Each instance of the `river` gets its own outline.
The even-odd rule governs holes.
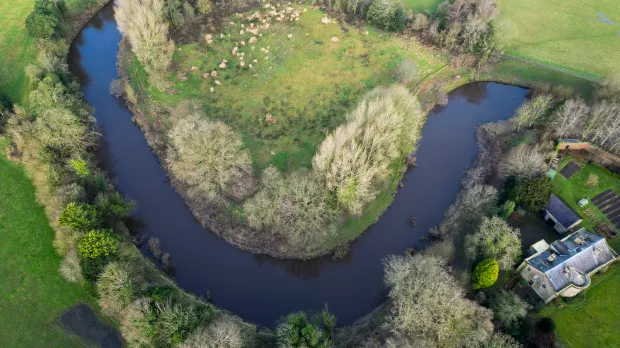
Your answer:
[[[326,304],[337,317],[339,326],[351,324],[385,300],[388,291],[383,284],[382,258],[390,254],[401,254],[409,247],[418,247],[430,228],[441,222],[444,212],[455,198],[467,168],[471,166],[479,150],[475,137],[477,125],[509,118],[526,96],[526,89],[493,83],[475,83],[461,87],[450,93],[448,106],[432,110],[423,129],[417,155],[418,166],[405,174],[403,184],[391,205],[379,220],[351,245],[350,255],[346,259],[335,262],[328,257],[305,261],[284,260],[243,252],[201,227],[181,198],[169,184],[165,173],[147,144],[142,132],[131,120],[132,116],[122,100],[116,99],[109,94],[109,82],[118,78],[116,64],[120,36],[113,14],[113,7],[109,5],[90,21],[71,45],[69,60],[70,70],[82,81],[82,91],[86,100],[94,109],[94,114],[103,134],[104,166],[111,174],[118,191],[137,202],[135,219],[146,236],[159,238],[163,250],[169,252],[176,267],[175,281],[183,288],[200,296],[209,290],[215,304],[235,313],[246,320],[271,328],[282,315],[299,310],[321,310]],[[411,217],[417,218],[416,228],[411,227],[407,221]]]

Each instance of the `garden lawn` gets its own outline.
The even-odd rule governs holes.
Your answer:
[[[169,78],[173,85],[167,93],[148,88],[143,71],[135,59],[128,64],[133,86],[142,92],[145,85],[147,98],[152,103],[171,109],[183,100],[196,99],[202,101],[209,118],[222,120],[242,135],[246,146],[251,152],[254,165],[258,172],[271,164],[285,172],[291,169],[311,166],[311,160],[326,134],[344,122],[346,116],[358,103],[362,96],[376,86],[394,84],[394,69],[405,59],[411,59],[420,67],[419,79],[440,70],[449,62],[446,55],[422,47],[414,40],[397,37],[370,27],[360,29],[339,23],[322,24],[323,12],[308,6],[298,22],[272,22],[271,27],[263,31],[255,44],[250,44],[249,40],[253,35],[246,32],[241,36],[241,23],[248,27],[249,22],[235,16],[223,20],[224,26],[219,30],[201,33],[199,42],[177,46],[174,58],[175,73]],[[239,59],[231,53],[236,41],[244,55],[245,68],[241,68]],[[213,44],[209,45],[203,40],[206,34],[213,34]],[[216,69],[218,74],[216,78],[202,76]],[[226,70],[217,68],[224,59],[228,60]],[[239,44],[244,39],[246,46]],[[247,69],[250,63],[254,69]]]
[[[617,63],[620,59],[620,2],[609,0],[499,0],[501,13],[497,21],[497,27],[506,55],[517,57],[568,70],[597,79],[601,79],[615,73],[620,73],[620,68]]]
[[[617,262],[612,264],[606,273],[599,273],[593,277],[591,286],[577,297],[569,299],[562,299],[555,301],[540,312],[541,316],[551,316],[557,325],[557,335],[564,347],[616,347],[620,341],[620,330],[618,330],[618,317],[620,313],[620,264]],[[565,307],[561,310],[557,308],[560,303]]]
[[[57,318],[65,311],[77,303],[87,303],[95,307],[95,301],[79,284],[69,283],[62,278],[58,271],[61,260],[52,247],[54,233],[49,224],[43,208],[35,199],[35,189],[21,167],[10,162],[2,155],[0,159],[0,260],[0,347],[73,347],[86,345],[76,336],[67,334],[58,323]],[[0,145],[0,150],[5,151]]]
[[[594,227],[600,223],[608,221],[606,216],[591,203],[581,208],[576,203],[583,198],[590,200],[598,194],[606,190],[611,189],[620,194],[620,176],[594,164],[585,164],[574,158],[566,155],[558,168],[558,173],[553,180],[556,195],[569,205],[584,219],[581,225],[589,230],[594,231]],[[559,172],[570,160],[583,165],[583,167],[569,179],[565,179]],[[617,236],[608,242],[615,250],[620,250],[620,237]],[[596,183],[593,183],[596,176]],[[590,178],[591,183],[587,183]]]

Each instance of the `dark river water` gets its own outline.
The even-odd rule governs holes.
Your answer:
[[[182,288],[202,296],[209,289],[215,304],[236,313],[244,319],[264,326],[273,326],[280,317],[296,310],[319,310],[326,305],[337,317],[339,325],[347,325],[368,313],[385,299],[387,291],[383,283],[382,259],[388,254],[401,254],[409,247],[417,247],[430,228],[441,221],[444,212],[456,196],[461,180],[478,153],[475,130],[479,124],[508,118],[525,98],[526,89],[491,83],[474,83],[451,92],[448,106],[432,111],[424,127],[417,155],[418,167],[407,172],[394,202],[381,218],[352,245],[349,257],[335,263],[328,257],[307,261],[281,260],[241,251],[201,227],[181,198],[171,187],[162,168],[148,146],[141,131],[131,120],[131,114],[121,101],[112,97],[108,90],[110,82],[118,77],[116,67],[118,44],[121,38],[114,19],[112,6],[107,6],[82,31],[72,45],[69,59],[71,71],[81,79],[84,97],[95,110],[95,116],[102,130],[106,169],[112,174],[119,191],[137,202],[136,218],[147,237],[159,237],[163,249],[170,253],[176,266],[176,281]],[[417,226],[413,229],[406,220],[411,217],[417,218]]]

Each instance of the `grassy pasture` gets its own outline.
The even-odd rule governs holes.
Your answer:
[[[388,85],[394,82],[393,69],[404,59],[413,59],[420,68],[420,77],[435,73],[448,63],[445,55],[423,48],[413,40],[397,37],[370,27],[360,29],[335,23],[323,24],[321,11],[307,7],[307,12],[302,13],[299,22],[278,23],[274,21],[269,29],[262,31],[255,44],[247,43],[253,35],[248,33],[240,34],[242,22],[246,27],[250,23],[234,16],[226,20],[222,29],[212,32],[203,32],[201,36],[212,33],[214,42],[210,46],[203,38],[199,42],[178,46],[174,56],[175,72],[169,80],[173,83],[172,92],[161,92],[147,86],[146,97],[152,102],[171,108],[186,99],[198,99],[202,101],[210,118],[223,120],[241,134],[252,154],[253,163],[258,171],[272,164],[284,171],[301,167],[309,167],[317,146],[324,138],[326,133],[344,122],[346,115],[358,102],[364,93],[379,85]],[[130,66],[131,81],[136,88],[147,85],[139,64],[135,61]],[[236,41],[244,54],[245,67],[240,67],[240,60],[231,53]],[[202,74],[217,70],[218,76],[206,78]],[[227,69],[217,69],[223,59],[228,60]],[[268,123],[268,114],[276,120]],[[247,41],[245,47],[240,44],[241,40]]]
[[[620,73],[620,68],[617,63],[620,59],[620,2],[608,0],[500,0],[501,13],[497,21],[497,27],[501,41],[507,55],[521,58],[558,68],[564,69],[596,79],[601,79],[611,74]],[[615,24],[605,23],[605,18]]]
[[[439,0],[403,0],[403,5],[408,9],[418,12],[426,11],[433,12],[437,9],[437,6],[443,1]]]
[[[65,311],[77,303],[87,303],[96,308],[96,302],[79,284],[69,283],[62,278],[58,271],[61,259],[56,253],[52,245],[54,233],[49,224],[43,208],[35,199],[35,189],[32,183],[26,176],[23,169],[9,161],[2,155],[0,159],[0,253],[0,282],[0,347],[71,347],[84,346],[83,342],[78,338],[65,332],[57,322],[57,318]],[[4,147],[0,143],[0,149],[4,154]]]

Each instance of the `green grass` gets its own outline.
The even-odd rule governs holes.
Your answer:
[[[77,336],[66,333],[58,323],[58,317],[65,311],[77,303],[87,303],[96,308],[95,300],[78,284],[69,283],[62,278],[58,271],[61,259],[55,252],[52,246],[54,233],[49,224],[43,208],[35,199],[35,188],[24,172],[22,168],[8,161],[4,156],[0,156],[0,257],[1,261],[0,266],[0,347],[72,347],[85,345]],[[0,146],[3,154],[4,149]]]
[[[597,13],[603,13],[609,20],[620,24],[620,2],[607,0],[500,0],[501,14],[497,21],[497,26],[506,54],[574,72],[598,79],[620,72],[620,68],[617,63],[620,59],[620,26],[603,23]]]
[[[425,11],[434,12],[442,1],[440,0],[404,0],[403,3],[405,8],[413,10],[416,12],[420,12]]]
[[[608,221],[605,215],[591,203],[588,204],[582,208],[577,205],[578,200],[585,198],[589,200],[598,194],[610,188],[620,194],[620,176],[594,164],[585,164],[567,155],[562,161],[559,167],[558,174],[554,177],[553,181],[555,188],[555,193],[584,219],[581,225],[589,230],[594,231],[594,227],[600,223]],[[569,161],[574,161],[583,165],[583,167],[569,179],[564,178],[559,172]],[[620,249],[620,238],[616,238],[609,240],[610,245],[616,250]],[[597,184],[588,184],[588,178],[596,176]]]
[[[575,298],[555,300],[553,304],[543,308],[539,315],[552,317],[558,326],[556,332],[563,347],[617,347],[620,340],[620,332],[617,325],[620,311],[620,265],[616,261],[606,273],[595,275],[589,288]],[[561,303],[565,307],[561,309],[557,308]]]
[[[326,133],[343,123],[348,112],[355,107],[363,95],[375,86],[393,84],[393,69],[405,58],[413,59],[420,67],[420,77],[437,71],[447,64],[447,57],[440,53],[425,49],[413,40],[395,37],[390,34],[368,27],[361,30],[346,25],[321,23],[323,12],[307,7],[307,11],[301,15],[299,22],[281,23],[274,21],[269,29],[262,31],[253,51],[249,43],[245,46],[239,45],[239,51],[245,53],[246,68],[239,68],[239,60],[230,53],[237,42],[248,41],[252,34],[240,35],[242,20],[234,16],[224,22],[234,21],[233,25],[227,24],[219,31],[213,33],[214,43],[209,45],[204,41],[178,46],[174,56],[175,74],[169,79],[173,84],[171,91],[163,92],[148,87],[142,70],[135,60],[129,64],[132,82],[139,90],[146,85],[146,95],[150,102],[172,108],[183,100],[195,98],[203,101],[209,118],[223,120],[243,136],[257,170],[273,165],[284,171],[304,167],[311,167],[311,159]],[[206,79],[202,75],[215,69],[218,71],[219,87],[213,78]],[[229,61],[226,70],[216,69],[224,58]],[[275,117],[275,124],[266,122],[267,113]],[[260,48],[268,48],[269,53],[262,52]],[[332,42],[331,37],[338,37],[338,42]],[[246,69],[251,62],[253,69]],[[220,32],[226,36],[220,40]],[[201,38],[208,33],[203,31]]]

